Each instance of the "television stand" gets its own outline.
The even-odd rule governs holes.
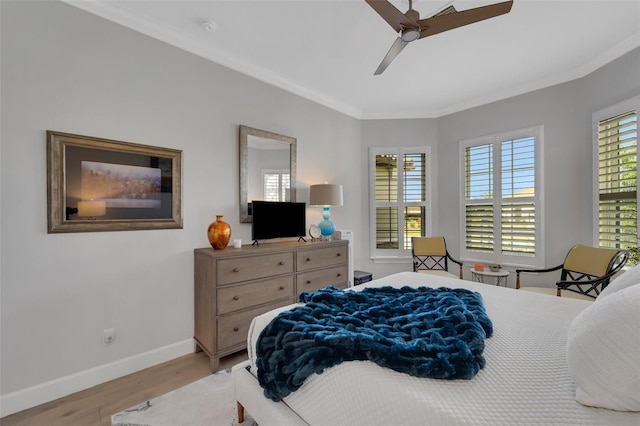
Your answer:
[[[216,250],[210,247],[194,249],[194,336],[198,347],[208,355],[212,372],[218,371],[220,358],[242,350],[246,348],[248,331],[253,318],[275,308],[297,302],[299,293],[312,291],[331,285],[341,288],[347,288],[349,280],[349,253],[347,240],[338,240],[327,242],[309,242],[304,245],[293,240],[266,244],[259,247],[244,245],[242,249]]]
[[[259,247],[259,242],[258,240],[254,240],[252,244],[253,247],[254,245]],[[300,240],[301,240],[306,243],[306,241],[304,237],[302,236],[300,236],[297,241],[300,242]]]

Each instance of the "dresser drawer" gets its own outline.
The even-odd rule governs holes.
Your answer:
[[[348,240],[303,243],[291,240],[255,246],[244,246],[240,249],[214,250],[210,247],[194,249],[194,338],[198,346],[209,355],[212,373],[217,371],[221,357],[246,348],[248,330],[254,317],[273,309],[291,304],[298,299],[298,292],[311,291],[329,285],[344,288],[348,285]]]
[[[313,271],[297,274],[297,292],[311,291],[331,285],[341,288],[346,288],[348,283],[348,268],[346,264],[344,265],[338,266],[316,271]]]
[[[345,263],[348,261],[347,256],[347,246],[339,246],[305,251],[301,250],[296,255],[296,261],[297,271],[303,271]]]
[[[225,314],[264,303],[268,303],[280,299],[294,297],[294,282],[293,275],[285,276],[259,281],[253,281],[249,283],[232,286],[225,286],[217,290],[217,311],[219,315]]]
[[[232,283],[261,278],[289,273],[293,273],[293,253],[289,252],[285,253],[281,253],[229,259],[222,259],[217,261],[217,282],[219,286]]]
[[[250,324],[253,318],[278,307],[284,306],[294,302],[293,297],[271,304],[250,310],[228,315],[221,316],[217,318],[218,323],[217,350],[221,351],[225,349],[239,344],[246,343]]]

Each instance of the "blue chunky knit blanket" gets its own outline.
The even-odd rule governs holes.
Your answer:
[[[400,289],[390,287],[367,288],[362,291],[345,291],[331,287],[300,295],[300,300],[306,304],[281,313],[261,332],[256,347],[258,379],[266,397],[278,401],[299,388],[307,377],[344,361],[369,360],[379,365],[415,376],[439,379],[471,379],[486,364],[483,355],[485,337],[492,336],[493,326],[485,311],[481,294],[464,289],[434,288],[423,287],[415,288],[406,286]]]

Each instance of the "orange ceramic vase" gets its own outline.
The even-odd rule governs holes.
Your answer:
[[[230,239],[231,235],[231,230],[230,225],[223,221],[223,215],[216,215],[216,221],[210,224],[208,228],[208,238],[211,245],[215,250],[222,250],[226,248]]]

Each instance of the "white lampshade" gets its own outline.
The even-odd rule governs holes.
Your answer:
[[[343,206],[343,190],[342,185],[328,184],[310,185],[310,206]]]
[[[106,216],[106,201],[79,201],[77,206],[78,210],[78,216],[83,217],[91,217]]]

